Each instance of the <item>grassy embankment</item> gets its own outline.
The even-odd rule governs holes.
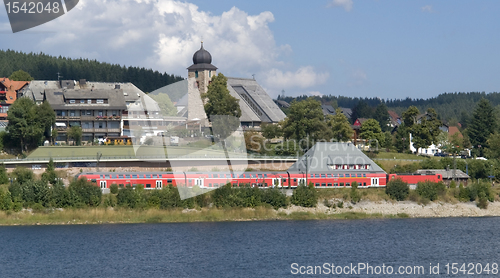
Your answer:
[[[33,213],[27,210],[20,212],[0,212],[0,225],[54,225],[77,224],[133,223],[169,223],[192,222],[214,222],[229,221],[284,220],[315,220],[338,219],[369,219],[392,218],[404,218],[409,216],[404,214],[394,215],[371,214],[352,212],[333,214],[306,212],[293,212],[289,214],[282,212],[278,212],[272,208],[258,207],[254,209],[246,208],[239,208],[219,209],[183,210],[179,209],[167,210],[150,209],[144,210],[94,208],[80,209],[53,210],[49,212],[41,212]]]

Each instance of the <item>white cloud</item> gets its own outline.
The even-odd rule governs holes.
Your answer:
[[[266,72],[272,68],[281,68],[284,64],[279,57],[291,54],[292,50],[289,44],[277,45],[268,24],[275,20],[274,15],[266,10],[254,16],[235,7],[219,15],[214,15],[209,12],[201,11],[198,6],[185,2],[169,0],[152,1],[148,0],[80,0],[78,8],[55,20],[36,28],[37,31],[54,31],[38,42],[35,49],[54,55],[80,57],[84,53],[99,53],[95,59],[115,63],[131,65],[148,67],[178,75],[187,76],[186,68],[192,64],[192,56],[199,47],[203,39],[205,48],[212,54],[214,65],[218,67],[220,72],[235,76],[249,77],[254,73]]]
[[[353,5],[353,1],[351,0],[333,0],[326,6],[331,7],[343,7],[346,11],[350,11],[351,10]]]
[[[275,89],[296,88],[306,88],[311,87],[322,84],[326,82],[329,76],[328,72],[319,73],[315,71],[313,67],[309,66],[299,68],[296,72],[287,71],[285,72],[275,68],[270,70],[267,74],[264,82],[267,86]]]
[[[192,56],[200,47],[200,42],[204,40],[204,46],[212,55],[212,63],[227,76],[251,78],[254,73],[257,79],[273,96],[285,89],[292,95],[297,93],[296,89],[318,90],[314,86],[325,83],[329,77],[329,72],[321,72],[308,65],[296,66],[285,61],[287,57],[294,53],[290,44],[277,44],[269,24],[276,19],[270,11],[263,11],[257,14],[251,14],[234,7],[220,14],[212,14],[191,3],[171,0],[80,0],[79,4],[67,14],[57,19],[32,29],[31,32],[39,34],[29,37],[29,46],[23,44],[23,51],[43,52],[50,55],[78,58],[85,58],[128,66],[139,66],[186,77],[187,69],[192,63]]]
[[[428,5],[421,7],[421,11],[424,12],[433,13],[435,12],[432,6],[433,5]]]

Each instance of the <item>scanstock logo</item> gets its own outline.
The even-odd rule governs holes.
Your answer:
[[[68,12],[78,4],[79,0],[4,0],[5,6],[13,33],[19,32],[28,29],[38,26],[61,16]]]

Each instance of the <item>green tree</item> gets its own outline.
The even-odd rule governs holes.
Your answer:
[[[340,142],[347,141],[351,140],[354,132],[346,116],[342,113],[341,109],[336,109],[335,115],[329,115],[327,119],[327,123],[328,127],[333,131],[332,135],[334,139]]]
[[[57,178],[58,178],[57,174],[55,171],[55,165],[52,158],[50,158],[49,162],[45,171],[42,175],[42,180],[49,183],[53,185],[57,182]]]
[[[34,102],[28,98],[19,98],[10,107],[7,118],[9,122],[6,130],[14,141],[17,142],[22,152],[26,152],[31,148],[35,147],[41,142],[43,134],[45,130],[45,125],[37,115],[37,108]]]
[[[265,138],[270,140],[271,139],[278,137],[279,137],[282,135],[280,126],[276,124],[263,123],[261,126],[261,130],[262,134]]]
[[[164,93],[160,93],[156,95],[149,94],[148,96],[149,96],[155,100],[158,104],[162,113],[162,115],[167,116],[176,116],[177,114],[177,109],[172,102],[168,94]]]
[[[72,182],[71,182],[68,188],[69,193],[69,197],[72,205],[77,205],[75,206],[84,205],[95,207],[101,203],[102,193],[99,187],[96,186],[89,182],[85,178],[81,178]]]
[[[378,146],[376,147],[383,145],[385,137],[385,135],[383,134],[379,124],[375,119],[368,119],[361,125],[360,132],[360,137],[367,140],[374,141],[376,140],[377,143],[373,142],[370,143],[371,146]]]
[[[409,188],[407,183],[402,180],[403,179],[397,178],[399,179],[393,179],[388,182],[386,188],[386,194],[390,196],[392,200],[393,199],[394,199],[398,201],[402,201],[406,199],[408,197],[409,193]]]
[[[387,131],[389,127],[388,125],[389,123],[389,115],[387,106],[383,103],[382,103],[377,106],[373,115],[373,118],[378,122],[380,126],[382,131]]]
[[[13,72],[9,77],[10,80],[17,81],[31,81],[35,79],[28,73],[22,70],[18,70],[18,71]]]
[[[0,185],[2,184],[6,184],[10,181],[9,180],[8,176],[7,171],[4,164],[2,162],[0,165]]]
[[[210,117],[212,115],[226,115],[233,116],[237,118],[241,117],[241,112],[238,99],[230,95],[229,91],[227,88],[227,78],[221,73],[217,74],[219,75],[213,77],[206,93],[202,95],[202,98],[206,100],[206,104],[204,106],[206,114]]]
[[[482,98],[477,105],[473,113],[472,119],[471,119],[467,129],[467,134],[469,138],[471,144],[473,148],[474,155],[480,156],[484,156],[484,151],[488,146],[487,140],[497,129],[497,121],[494,109],[488,100]]]
[[[352,117],[351,115],[352,122],[359,118],[372,118],[373,111],[372,108],[368,105],[366,101],[362,100],[361,100],[353,107],[352,112]]]
[[[80,146],[81,145],[82,137],[82,128],[79,126],[73,126],[68,130],[67,134],[68,138],[72,139],[74,141],[74,145]]]
[[[307,207],[315,207],[317,204],[318,199],[318,195],[314,187],[311,182],[309,186],[301,185],[299,185],[294,191],[291,199],[291,203],[298,206]]]
[[[52,137],[51,129],[55,124],[55,112],[47,101],[45,101],[39,106],[37,106],[37,116],[39,120],[40,123],[43,123],[44,133],[45,137],[48,138]]]
[[[298,142],[302,143],[301,147],[306,148],[306,145],[310,147],[311,141],[316,141],[321,139],[330,140],[332,135],[330,130],[329,131],[325,122],[323,113],[320,102],[319,102],[313,98],[309,98],[298,102],[294,100],[291,104],[288,116],[282,123],[283,131],[283,135],[285,139],[294,139]]]

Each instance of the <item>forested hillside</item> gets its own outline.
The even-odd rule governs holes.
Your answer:
[[[500,93],[494,92],[486,94],[485,92],[473,92],[461,93],[444,93],[432,98],[426,99],[410,99],[412,98],[387,100],[376,98],[354,98],[342,96],[332,96],[314,97],[323,104],[330,104],[336,107],[341,107],[354,108],[361,100],[374,109],[378,104],[383,103],[391,110],[396,111],[399,115],[411,106],[416,106],[421,111],[425,111],[429,108],[434,108],[442,120],[451,120],[462,121],[467,119],[471,115],[472,111],[482,97],[490,101],[491,105],[495,107],[500,105]],[[293,99],[302,100],[308,97],[306,95],[294,98],[290,97],[280,98],[290,103]]]
[[[31,53],[27,54],[10,50],[0,50],[0,77],[9,77],[14,71],[23,70],[27,72],[36,80],[57,80],[58,71],[63,80],[75,80],[86,79],[90,81],[101,82],[131,82],[145,92],[150,92],[163,86],[182,80],[183,78],[179,76],[170,75],[149,69],[134,67],[127,67],[118,65],[99,62],[95,60],[81,59],[72,59],[61,57],[55,57],[40,53],[39,54]]]

